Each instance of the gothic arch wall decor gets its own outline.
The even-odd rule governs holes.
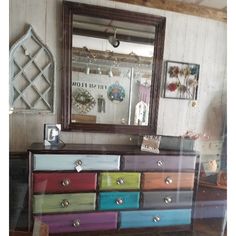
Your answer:
[[[54,112],[54,84],[55,62],[52,54],[48,48],[36,34],[31,25],[30,24],[27,32],[11,46],[9,60],[10,58],[10,86],[9,84],[10,92],[10,110],[14,112]]]

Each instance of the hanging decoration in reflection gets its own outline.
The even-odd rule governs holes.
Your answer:
[[[148,123],[148,112],[149,108],[147,104],[145,102],[141,101],[137,103],[135,107],[135,112],[134,125],[147,125]]]
[[[148,117],[149,109],[150,95],[150,91],[151,87],[149,82],[147,82],[151,80],[150,79],[149,77],[148,79],[146,75],[142,75],[138,84],[138,102],[135,107],[135,111],[134,124],[137,125],[148,125]]]
[[[101,113],[101,112],[105,113],[105,100],[103,96],[104,95],[99,95],[97,100],[98,112]]]
[[[113,74],[112,69],[111,67],[108,73],[108,76],[111,77],[113,77]]]
[[[87,64],[86,70],[86,74],[89,75],[90,73],[90,68]]]
[[[83,114],[87,113],[95,106],[96,102],[92,95],[86,90],[82,88],[78,88],[72,92],[72,108],[78,112]]]
[[[111,100],[112,102],[119,101],[117,102],[122,102],[124,100],[125,96],[125,89],[120,85],[118,81],[115,82],[115,83],[109,86],[107,91],[107,95],[110,101]]]
[[[142,101],[146,103],[147,104],[149,104],[150,98],[150,86],[146,86],[142,84],[139,84],[139,90],[138,88],[139,96],[138,94],[139,100],[140,101]]]

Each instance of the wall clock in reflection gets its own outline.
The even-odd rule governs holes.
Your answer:
[[[72,106],[73,110],[74,110],[79,113],[83,113],[84,114],[88,112],[95,106],[96,102],[92,95],[86,90],[82,88],[78,88],[74,90],[72,94]]]
[[[124,100],[125,96],[125,91],[123,87],[118,83],[120,82],[117,82],[113,84],[108,87],[107,95],[110,101],[111,100],[112,102],[119,101],[117,102],[122,102]]]

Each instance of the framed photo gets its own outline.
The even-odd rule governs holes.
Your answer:
[[[195,100],[197,99],[198,82],[199,78],[199,73],[200,65],[191,63],[178,62],[174,61],[166,61],[165,70],[164,96],[166,98],[180,99]]]
[[[44,124],[44,145],[46,146],[55,145],[59,145],[60,141],[60,137],[59,139],[61,128],[61,124]]]

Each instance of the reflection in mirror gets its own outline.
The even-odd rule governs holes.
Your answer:
[[[146,25],[104,19],[93,17],[88,17],[73,15],[73,22],[72,53],[72,112],[71,121],[81,123],[100,123],[122,125],[148,125],[148,120],[151,84],[152,71],[155,30],[154,26],[147,27]]]
[[[165,18],[157,16],[122,10],[67,1],[63,1],[63,59],[62,82],[62,114],[61,118],[62,130],[69,131],[109,132],[114,133],[137,134],[155,134],[157,125],[157,117],[160,88],[160,83],[164,45],[165,25]]]

